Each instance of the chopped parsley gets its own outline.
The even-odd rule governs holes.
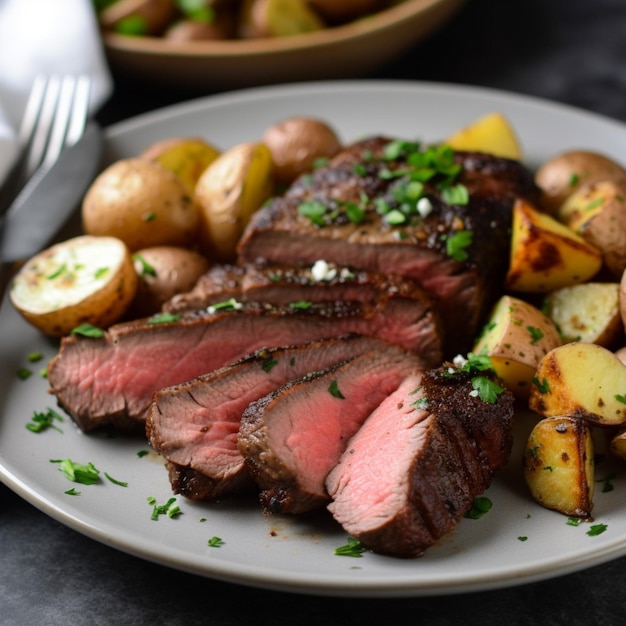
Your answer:
[[[464,517],[470,519],[476,520],[482,518],[485,514],[489,512],[493,505],[491,500],[483,495],[478,497],[474,498],[471,508],[465,513]]]
[[[136,455],[139,458],[143,458],[143,457],[148,455],[149,453],[149,451],[145,450],[141,450],[137,452]]]
[[[278,360],[274,358],[269,357],[269,358],[264,359],[261,364],[262,369],[266,372],[270,372],[277,364],[278,366]]]
[[[80,335],[92,338],[99,338],[104,336],[106,331],[91,324],[84,323],[74,328],[71,332],[72,335]]]
[[[605,532],[608,528],[606,524],[600,523],[602,524],[595,524],[590,527],[586,534],[590,536],[597,536]]]
[[[334,397],[340,399],[345,399],[345,398],[339,389],[338,384],[336,380],[333,380],[330,384],[328,388],[329,393]]]
[[[463,261],[467,260],[468,256],[467,248],[472,244],[474,232],[473,231],[465,230],[460,230],[446,238],[446,253],[452,258],[458,261]]]
[[[213,304],[207,307],[207,312],[211,313],[221,310],[239,310],[243,308],[243,305],[234,298],[230,298],[230,299]]]
[[[207,541],[207,545],[210,547],[218,548],[223,546],[224,542],[221,538],[217,536],[213,536]]]
[[[299,301],[295,302],[289,303],[289,308],[293,309],[302,310],[306,310],[312,307],[313,303],[310,301]]]
[[[134,261],[138,262],[141,268],[140,276],[142,277],[149,276],[156,277],[157,273],[155,269],[152,265],[148,263],[142,255],[135,253],[132,257]]]
[[[335,549],[333,554],[339,556],[345,556],[357,558],[361,558],[363,553],[366,549],[361,542],[356,539],[352,537],[348,537],[346,544]]]
[[[542,339],[544,335],[540,328],[535,327],[528,325],[526,327],[531,337],[531,345],[536,345],[538,341]]]
[[[30,369],[22,367],[18,369],[16,373],[17,377],[21,380],[26,380],[31,377],[33,372]]]
[[[159,505],[154,497],[149,497],[148,502],[153,508],[151,519],[157,522],[160,516],[165,515],[169,518],[173,518],[182,513],[181,509],[176,503],[176,497],[169,498],[165,504]]]
[[[168,312],[164,312],[151,316],[147,321],[148,324],[155,325],[165,323],[170,323],[175,322],[181,319],[181,315]]]
[[[549,384],[546,378],[544,376],[543,381],[539,381],[539,380],[535,375],[532,379],[532,383],[536,386],[538,390],[541,394],[545,394],[549,392],[550,391]]]
[[[499,385],[489,378],[484,376],[476,376],[471,379],[472,386],[477,395],[482,401],[490,404],[494,404],[497,402],[499,395],[504,392],[505,388]]]
[[[623,404],[626,404],[626,395],[618,394],[617,394],[614,396],[617,401]]]
[[[104,472],[104,476],[111,482],[116,485],[124,487],[125,487],[129,486],[127,482],[120,481],[116,479],[111,476],[106,472]]]
[[[81,492],[77,490],[75,490],[77,489],[73,487],[63,492],[67,495],[76,496],[81,495]]]
[[[39,433],[50,428],[52,428],[62,433],[62,431],[59,427],[55,425],[54,421],[63,422],[63,417],[51,408],[47,408],[45,412],[34,412],[30,422],[26,424],[26,428],[32,432]]]
[[[566,525],[578,527],[581,523],[581,519],[580,518],[572,517],[568,517],[567,522],[566,520]]]
[[[52,460],[49,462],[59,464],[59,470],[63,472],[68,479],[74,482],[86,485],[90,485],[99,482],[100,478],[99,476],[100,472],[91,462],[84,464],[77,463],[68,458],[60,460]]]

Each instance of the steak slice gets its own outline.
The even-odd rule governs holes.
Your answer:
[[[397,387],[408,374],[423,366],[419,358],[394,346],[389,346],[386,350],[366,353],[327,369],[295,380],[249,405],[242,416],[239,437],[239,447],[252,477],[261,489],[260,502],[265,513],[304,513],[326,504],[329,499],[324,484],[327,474],[337,463],[349,439],[373,410]]]
[[[327,507],[347,533],[375,552],[400,557],[415,557],[455,527],[472,504],[473,499],[488,487],[495,471],[507,462],[512,445],[513,398],[509,392],[502,393],[493,405],[473,396],[471,380],[466,376],[441,377],[440,372],[430,371],[409,376],[372,414],[349,442],[338,464],[327,476],[326,486],[333,500]]]
[[[147,319],[113,326],[100,339],[76,335],[63,338],[59,351],[49,365],[48,376],[51,393],[55,394],[58,402],[85,432],[108,425],[125,432],[145,432],[145,417],[154,393],[162,388],[182,383],[231,363],[261,348],[300,344],[315,340],[353,333],[380,338],[420,354],[423,362],[434,365],[442,361],[440,334],[429,302],[423,297],[417,298],[386,296],[373,303],[339,303],[313,304],[306,308],[285,306],[273,307],[258,303],[241,304],[230,310],[202,311],[184,314],[174,321],[153,324]]]
[[[501,291],[508,266],[513,203],[518,196],[534,202],[538,193],[531,173],[518,162],[479,153],[455,152],[452,161],[461,168],[457,181],[468,193],[467,204],[454,204],[441,189],[441,176],[422,182],[426,206],[418,212],[416,203],[404,221],[396,219],[412,207],[407,187],[419,173],[407,160],[408,152],[390,160],[385,155],[390,139],[375,137],[354,145],[338,156],[327,166],[297,179],[285,195],[274,199],[253,216],[238,245],[238,263],[245,264],[263,260],[271,264],[311,265],[318,259],[385,275],[395,274],[415,280],[427,290],[443,318],[447,357],[467,351],[487,312]],[[357,205],[363,213],[359,220],[346,208]],[[328,209],[320,216],[320,207]]]
[[[175,313],[200,309],[233,298],[241,302],[252,301],[269,303],[277,305],[300,301],[321,302],[337,302],[341,301],[370,302],[385,294],[392,294],[419,297],[420,286],[414,281],[391,275],[384,275],[338,266],[318,260],[313,266],[279,265],[269,265],[264,263],[248,264],[242,266],[216,265],[201,277],[190,292],[178,294],[163,305],[163,310]]]
[[[305,345],[260,350],[237,362],[188,382],[161,390],[156,393],[146,419],[146,430],[151,446],[166,459],[173,491],[193,500],[214,500],[222,496],[246,490],[254,484],[250,477],[237,444],[241,416],[249,403],[262,397],[289,381],[309,373],[324,369],[365,352],[384,350],[388,345],[383,340],[354,335],[312,342]]]

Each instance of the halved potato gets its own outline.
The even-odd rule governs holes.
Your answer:
[[[135,295],[138,280],[128,248],[121,240],[111,237],[95,237],[86,235],[70,239],[46,249],[29,260],[14,278],[10,291],[10,299],[17,310],[27,321],[47,335],[62,336],[69,334],[74,328],[84,323],[103,328],[115,323],[122,317]]]
[[[517,397],[528,398],[533,377],[539,363],[546,353],[561,343],[557,329],[551,320],[532,304],[506,294],[497,302],[481,335],[472,351],[478,354],[487,354],[491,359],[494,369],[506,385]]]
[[[535,179],[542,192],[540,204],[542,209],[555,216],[559,209],[571,194],[584,185],[602,180],[608,180],[626,182],[626,172],[621,165],[606,155],[584,150],[573,150],[559,154],[545,162],[536,172]]]
[[[555,510],[566,515],[583,518],[590,518],[593,505],[594,483],[595,476],[594,465],[594,448],[589,426],[582,420],[570,417],[555,416],[540,420],[533,428],[528,438],[523,457],[524,477],[533,498],[544,507]]]
[[[235,249],[239,239],[252,214],[269,198],[274,189],[274,178],[271,154],[266,145],[254,141],[234,146],[220,155],[201,175],[195,188],[195,197],[201,211],[204,234],[207,244],[207,254],[219,261],[233,261],[235,254]]]
[[[498,156],[518,160],[522,159],[522,150],[512,127],[504,115],[498,112],[493,112],[477,119],[467,126],[454,133],[443,142],[456,150],[465,150],[489,153]]]
[[[544,293],[566,286],[586,282],[598,272],[602,265],[602,257],[599,251],[566,226],[548,214],[540,212],[524,200],[518,199],[515,203],[513,211],[513,227],[510,264],[506,280],[506,287],[512,291],[536,293]]]
[[[202,173],[220,154],[219,150],[201,138],[171,138],[154,143],[141,153],[138,157],[158,163],[167,169],[171,171],[183,181],[189,193],[192,194],[198,179]]]
[[[594,343],[607,347],[612,346],[623,333],[622,319],[620,314],[619,293],[619,283],[590,282],[561,288],[546,295],[544,302],[544,310],[546,314],[556,325],[562,338],[563,343],[578,341]]]
[[[117,237],[125,242],[132,251],[156,245],[189,245],[197,240],[201,214],[182,181],[173,173],[153,162],[138,158],[121,159],[109,166],[95,179],[84,198],[82,208],[83,228],[86,234]]]
[[[613,352],[599,345],[590,343],[575,342],[559,346],[548,353],[539,364],[529,398],[529,408],[544,416],[570,416],[579,418],[600,426],[621,426],[626,424],[626,367]]]

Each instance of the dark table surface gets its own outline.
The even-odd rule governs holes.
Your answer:
[[[105,546],[54,521],[0,485],[0,623],[9,625],[140,624],[190,625],[195,624],[390,624],[407,621],[434,626],[453,624],[592,624],[596,626],[622,624],[626,607],[626,557],[578,573],[512,588],[444,597],[401,599],[356,599],[326,598],[261,590],[205,579],[147,562]],[[626,2],[622,0],[527,0],[523,3],[498,0],[472,0],[438,33],[396,61],[376,72],[372,77],[436,81],[486,86],[537,96],[594,111],[626,122]],[[196,93],[174,93],[117,78],[115,93],[97,117],[103,125],[200,95]]]

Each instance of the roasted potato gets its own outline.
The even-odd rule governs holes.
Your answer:
[[[540,420],[531,431],[524,450],[523,463],[525,481],[533,498],[544,507],[555,510],[565,515],[587,519],[591,517],[593,502],[595,473],[594,468],[594,448],[589,426],[582,420],[571,417],[554,416]]]
[[[319,15],[312,10],[306,0],[244,0],[241,15],[239,34],[242,38],[257,38],[290,36],[304,34],[322,29],[326,26]]]
[[[576,150],[562,153],[546,161],[537,171],[535,177],[536,182],[542,192],[540,204],[541,208],[552,215],[556,216],[560,208],[570,195],[583,185],[604,180],[610,180],[623,184],[626,180],[626,171],[612,159],[604,155],[590,151]]]
[[[139,157],[157,163],[171,171],[183,181],[189,193],[193,194],[198,179],[201,174],[220,154],[219,150],[201,138],[171,138],[154,143],[141,153]]]
[[[561,288],[546,295],[543,309],[547,316],[554,322],[560,333],[563,343],[578,341],[594,343],[610,348],[623,334],[623,326],[620,313],[619,292],[619,283],[610,283],[590,282]]]
[[[176,8],[172,0],[117,0],[108,6],[99,13],[99,21],[104,30],[112,30],[123,34],[156,36],[161,34],[176,15]]]
[[[207,258],[196,252],[188,249],[175,246],[158,246],[139,250],[133,254],[134,267],[139,278],[135,297],[129,311],[131,317],[147,317],[159,311],[164,303],[177,294],[189,291],[193,288],[197,281],[209,268],[209,262]]]
[[[308,117],[295,117],[283,120],[267,128],[264,133],[261,140],[270,150],[274,166],[275,179],[277,184],[287,185],[300,175],[311,170],[318,159],[331,158],[339,152],[342,146],[340,140],[334,130],[326,122]]]
[[[506,385],[517,397],[528,398],[533,377],[539,363],[548,351],[561,344],[560,338],[554,323],[534,306],[515,297],[505,295],[497,302],[481,335],[473,348],[473,352],[479,354],[487,354],[491,359],[494,369]]]
[[[510,265],[506,279],[506,287],[513,292],[545,293],[562,287],[587,281],[596,275],[602,265],[602,257],[599,251],[566,226],[547,214],[539,211],[523,200],[519,199],[514,206]]]
[[[619,286],[619,302],[620,314],[623,326],[626,330],[626,270],[625,270],[620,281]]]
[[[539,364],[529,398],[529,408],[544,416],[573,416],[597,425],[610,427],[626,425],[626,367],[613,352],[599,345],[590,343],[575,342],[559,346],[548,353]]]
[[[512,127],[504,115],[498,112],[493,112],[474,121],[467,126],[457,131],[443,142],[456,150],[478,151],[493,154],[497,156],[518,160],[522,159],[522,150]]]
[[[117,161],[104,170],[91,185],[83,201],[82,208],[83,227],[86,234],[117,237],[125,242],[132,251],[156,245],[180,245],[185,246],[194,242],[198,236],[200,213],[181,180],[173,172],[145,159],[131,158]]]
[[[626,266],[626,181],[617,182],[609,180],[603,180],[581,186],[569,197],[559,209],[558,218],[602,252],[605,266],[617,277],[621,277]]]
[[[239,239],[252,214],[269,198],[274,189],[274,177],[271,153],[265,144],[256,141],[237,145],[221,154],[203,173],[198,180],[195,191],[195,198],[201,210],[202,222],[208,255],[218,261],[233,261],[235,254],[235,249]]]
[[[68,334],[76,327],[84,323],[103,328],[113,324],[121,318],[135,296],[138,280],[128,248],[120,239],[108,237],[79,236],[55,245],[34,256],[21,269],[15,277],[10,288],[10,298],[17,311],[31,324],[49,336],[63,336]]]

